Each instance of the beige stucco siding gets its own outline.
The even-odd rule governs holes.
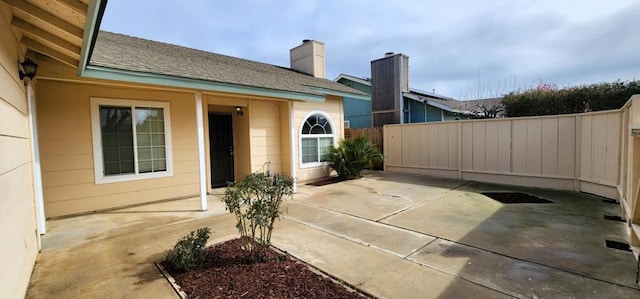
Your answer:
[[[198,164],[194,94],[123,87],[101,86],[93,84],[68,83],[43,80],[40,84],[41,95],[38,99],[38,122],[46,217],[53,217],[81,213],[116,207],[173,198],[196,195],[199,189]],[[90,107],[90,97],[166,102],[170,103],[173,158],[173,176],[160,178],[115,183],[95,184]]]
[[[293,102],[294,112],[294,121],[293,125],[295,130],[294,147],[297,171],[296,176],[298,182],[303,182],[328,176],[330,172],[329,166],[307,168],[302,165],[299,154],[300,150],[300,130],[305,117],[311,112],[316,111],[321,111],[328,115],[333,125],[336,147],[338,141],[343,138],[344,134],[343,123],[343,115],[342,98],[338,97],[328,96],[324,103],[314,102]]]
[[[36,228],[34,196],[32,185],[32,160],[30,154],[30,146],[27,105],[24,85],[18,76],[18,61],[21,61],[23,50],[19,48],[9,24],[10,13],[5,5],[0,2],[0,61],[0,189],[3,193],[0,197],[0,235],[2,239],[0,243],[0,280],[3,286],[0,290],[0,298],[20,298],[24,297],[38,249],[36,234]]]
[[[234,151],[234,155],[235,175],[236,179],[240,179],[251,173],[251,152],[249,128],[250,123],[248,115],[238,116],[236,113],[233,117]]]
[[[280,173],[288,175],[291,175],[291,137],[292,131],[290,107],[291,107],[290,102],[284,102],[279,105],[280,117],[279,121],[280,127],[280,132],[281,140],[280,144],[281,162],[281,166]]]
[[[272,101],[259,101],[255,100],[250,102],[250,130],[251,172],[258,172],[266,171],[267,161],[272,173],[281,173],[283,169],[281,147],[282,141],[279,103]],[[288,117],[285,114],[284,118]]]

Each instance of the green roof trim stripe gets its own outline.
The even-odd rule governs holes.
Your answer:
[[[87,15],[85,21],[85,25],[78,69],[78,73],[81,77],[87,65],[90,58],[90,54],[94,44],[94,38],[96,37],[98,23],[97,20],[101,18],[106,4],[106,0],[90,0],[88,4],[88,8]]]
[[[306,86],[309,88],[317,92],[328,95],[332,95],[336,96],[354,98],[352,99],[367,100],[371,100],[371,97],[367,95],[363,95],[351,93],[328,89],[312,86]]]
[[[325,97],[321,95],[315,95],[276,90],[246,86],[237,85],[185,78],[156,74],[137,72],[90,65],[88,65],[81,76],[91,78],[131,82],[158,85],[198,90],[224,92],[257,96],[316,102],[325,102]]]

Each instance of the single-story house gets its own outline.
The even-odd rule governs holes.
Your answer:
[[[408,63],[409,57],[403,53],[385,53],[385,57],[371,61],[371,78],[342,74],[336,77],[334,81],[359,90],[369,95],[368,99],[346,97],[344,101],[345,127],[352,128],[364,128],[381,126],[385,124],[394,124],[434,122],[487,117],[493,117],[497,115],[486,113],[500,107],[500,98],[462,101],[436,93],[409,87]]]
[[[100,20],[106,6],[106,0],[67,1],[63,0],[0,0],[0,148],[1,228],[0,262],[3,266],[0,277],[7,287],[0,288],[0,298],[23,297],[40,244],[39,236],[46,232],[46,219],[162,200],[199,196],[206,211],[206,192],[256,171],[287,174],[302,182],[327,176],[330,171],[326,162],[329,147],[343,137],[343,97],[368,98],[365,93],[325,79],[324,43],[308,40],[290,50],[291,67],[282,67],[99,30]],[[31,62],[37,63],[35,77],[33,72]]]

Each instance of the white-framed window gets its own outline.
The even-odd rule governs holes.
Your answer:
[[[345,120],[344,123],[343,127],[345,128],[343,129],[349,129],[350,127],[350,120]]]
[[[96,184],[164,177],[172,175],[172,158],[170,108],[169,103],[163,102],[124,100],[100,98],[91,98],[92,139],[93,143],[95,178]]]
[[[300,158],[302,167],[310,167],[326,165],[329,157],[329,150],[331,146],[335,146],[335,131],[331,120],[328,115],[320,111],[312,111],[303,119],[300,132]]]

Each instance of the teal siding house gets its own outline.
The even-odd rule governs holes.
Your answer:
[[[345,128],[368,128],[372,126],[372,113],[371,98],[366,100],[347,97],[343,97],[343,108],[344,112]],[[348,86],[363,92],[371,96],[371,83],[369,79],[365,78],[361,78],[353,76],[341,74],[333,81]]]
[[[359,128],[378,127],[387,124],[397,124],[450,121],[475,118],[498,117],[503,117],[501,98],[482,99],[467,101],[461,101],[432,92],[423,91],[409,87],[408,76],[408,56],[401,53],[396,54],[389,52],[382,58],[371,61],[371,78],[341,74],[334,79],[335,82],[351,87],[369,95],[368,99],[345,97],[343,103],[345,124],[345,128]]]
[[[436,122],[458,120],[471,118],[472,112],[465,109],[465,102],[456,100],[451,98],[436,94],[415,89],[410,89],[409,93],[403,93],[404,109],[404,117],[405,123]]]
[[[403,107],[396,112],[389,115],[380,115],[394,109],[378,109],[386,112],[374,113],[372,102],[374,102],[372,88],[372,80],[365,77],[360,77],[344,74],[340,74],[334,81],[361,91],[371,96],[369,99],[358,99],[345,97],[343,103],[344,112],[345,128],[366,128],[394,123],[408,123],[437,122],[464,119],[469,119],[472,113],[464,109],[465,102],[440,95],[415,89],[410,89],[406,92],[401,92],[400,94],[402,105],[394,105]],[[380,116],[375,126],[374,124],[374,114]]]

